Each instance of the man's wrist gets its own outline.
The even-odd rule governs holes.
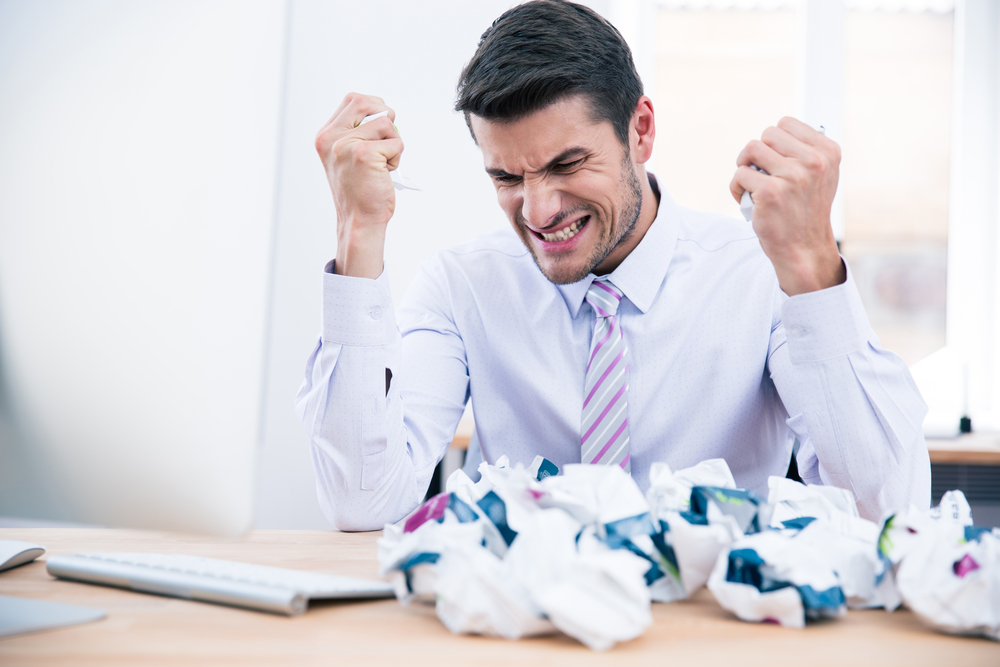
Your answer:
[[[356,277],[375,279],[381,275],[384,261],[385,226],[374,227],[368,226],[353,229],[349,225],[338,234],[338,245],[335,264],[333,268],[335,274]]]
[[[775,263],[775,267],[781,289],[789,296],[794,296],[833,287],[844,283],[847,279],[846,268],[838,252],[834,251],[819,258],[812,258],[808,257],[796,262],[789,262],[782,265]]]

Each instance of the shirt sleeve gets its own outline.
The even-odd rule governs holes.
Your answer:
[[[376,530],[405,516],[422,501],[436,464],[447,449],[463,411],[468,390],[468,376],[463,347],[440,291],[419,278],[414,281],[417,303],[410,303],[408,312],[426,312],[422,321],[400,333],[385,271],[375,280],[333,275],[331,261],[323,278],[322,336],[307,361],[305,379],[296,398],[296,412],[309,434],[320,505],[327,518],[340,530]]]
[[[854,492],[861,516],[878,522],[886,512],[914,505],[926,509],[930,503],[930,462],[921,424],[928,410],[904,362],[895,354],[882,349],[866,315],[849,267],[845,283],[815,292],[789,297],[780,292],[776,300],[776,316],[771,335],[768,364],[770,374],[789,416],[786,421],[801,443],[796,459],[800,475],[805,483],[834,485]]]

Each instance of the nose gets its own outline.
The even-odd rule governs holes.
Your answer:
[[[524,180],[523,190],[522,214],[527,224],[536,229],[543,229],[550,225],[552,219],[561,211],[561,197],[559,191],[543,177]]]

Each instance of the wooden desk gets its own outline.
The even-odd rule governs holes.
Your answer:
[[[953,438],[928,438],[927,441],[931,463],[938,464],[955,464],[1000,466],[1000,433],[994,432],[977,432],[966,434]]]
[[[394,667],[469,665],[685,665],[711,666],[892,665],[1000,665],[1000,644],[987,640],[946,636],[924,628],[910,612],[852,611],[844,618],[798,630],[738,622],[719,607],[706,590],[687,602],[653,605],[654,624],[642,637],[598,654],[563,636],[511,641],[449,634],[430,607],[418,605],[403,608],[396,600],[314,603],[306,615],[292,618],[51,579],[40,561],[0,574],[0,594],[95,606],[108,611],[104,621],[0,640],[0,665],[133,665],[142,664],[197,665],[390,665]],[[47,546],[48,554],[68,554],[83,551],[144,551],[174,552],[372,578],[376,574],[375,541],[380,533],[351,534],[319,531],[255,531],[245,538],[231,540],[153,532],[86,529],[0,529],[0,539],[24,539]]]

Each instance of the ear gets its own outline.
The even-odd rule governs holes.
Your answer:
[[[651,98],[642,95],[639,99],[630,124],[630,145],[632,161],[638,164],[643,164],[649,160],[651,156],[655,137],[655,121]]]

